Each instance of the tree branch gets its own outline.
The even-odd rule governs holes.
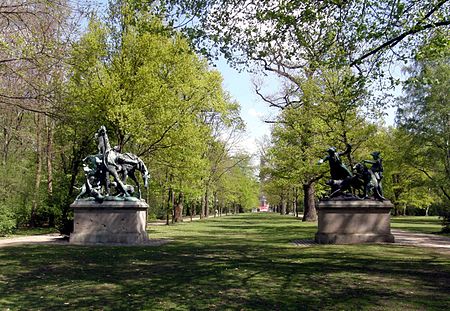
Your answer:
[[[441,22],[428,24],[422,26],[418,24],[416,25],[408,31],[401,34],[387,41],[381,45],[374,49],[366,53],[350,63],[351,67],[355,66],[361,63],[365,59],[377,53],[383,49],[396,46],[400,42],[406,37],[415,34],[424,30],[437,27],[450,25],[450,20],[446,20]]]

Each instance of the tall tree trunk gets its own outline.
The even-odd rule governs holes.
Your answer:
[[[196,199],[193,203],[192,200],[190,205],[191,207],[191,212],[190,210],[191,216],[191,220],[192,222],[192,218],[196,216],[196,210],[198,205],[198,201]]]
[[[46,123],[47,137],[46,156],[47,164],[47,184],[48,204],[51,209],[49,220],[49,226],[54,228],[55,224],[55,214],[53,208],[53,170],[52,172],[53,164],[52,166],[53,160],[53,122],[46,117],[45,119]]]
[[[173,191],[171,187],[169,187],[168,192],[167,200],[166,213],[166,225],[169,225],[170,213],[171,209],[172,211],[173,203]]]
[[[36,167],[35,176],[34,192],[31,211],[30,223],[30,227],[36,227],[36,215],[38,206],[39,196],[39,191],[41,179],[42,164],[41,141],[41,136],[40,117],[37,113],[34,118],[36,126],[36,154],[35,163]]]
[[[5,125],[3,129],[3,133],[4,139],[2,154],[2,165],[6,165],[8,157],[10,140],[10,136],[9,131],[6,125]]]
[[[209,216],[209,190],[207,186],[205,193],[205,217],[208,218]]]
[[[304,196],[304,215],[302,221],[307,221],[311,222],[317,220],[317,213],[315,205],[315,181],[314,181],[303,184]]]
[[[296,187],[294,187],[293,192],[293,206],[295,217],[297,218],[299,217],[298,204],[298,188]]]
[[[281,203],[280,214],[282,215],[286,215],[287,205],[285,194],[283,193],[281,197]]]
[[[180,191],[177,202],[176,202],[175,206],[174,221],[177,222],[182,222],[183,220],[183,209],[184,199],[184,195],[182,191]]]
[[[213,197],[214,203],[213,201],[214,207],[213,206],[214,210],[214,217],[220,216],[217,214],[219,214],[218,210],[218,206],[217,191],[214,191],[213,193]]]
[[[200,219],[203,219],[205,214],[205,198],[203,194],[201,197],[201,204]]]

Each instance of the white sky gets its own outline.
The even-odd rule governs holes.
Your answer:
[[[264,122],[264,120],[269,120],[273,115],[277,113],[277,109],[269,108],[268,104],[262,101],[256,93],[252,81],[253,75],[244,71],[240,72],[230,67],[223,58],[216,63],[216,69],[220,71],[223,77],[223,87],[241,106],[241,116],[246,124],[246,133],[240,143],[240,148],[250,154],[256,155],[258,150],[257,141],[261,141],[264,136],[270,136],[270,125]],[[279,80],[272,76],[266,76],[258,75],[258,79],[263,81],[264,85],[263,93],[269,95],[277,92],[280,86]]]

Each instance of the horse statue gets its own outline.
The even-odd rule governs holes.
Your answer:
[[[92,197],[97,201],[101,202],[111,195],[111,187],[114,186],[117,192],[115,195],[119,197],[129,198],[134,191],[134,187],[126,184],[127,178],[130,177],[136,185],[138,193],[138,198],[142,199],[141,187],[135,174],[137,171],[141,172],[144,183],[144,187],[148,188],[149,173],[147,168],[143,161],[138,156],[131,153],[120,153],[118,147],[111,148],[109,140],[105,126],[101,126],[95,135],[95,138],[98,142],[98,154],[90,155],[83,159],[83,169],[85,176],[85,182],[79,190],[81,190],[76,199],[77,200],[84,196]],[[114,181],[109,180],[111,175]]]
[[[130,153],[123,153],[118,152],[118,148],[117,146],[112,149],[117,153],[116,163],[120,165],[118,172],[121,177],[122,182],[125,184],[128,177],[132,179],[136,185],[138,193],[138,198],[141,200],[142,196],[140,184],[137,179],[135,174],[136,170],[140,172],[144,183],[144,188],[148,188],[149,173],[145,164],[137,155]]]
[[[351,145],[347,145],[347,149],[343,152],[337,152],[335,147],[331,147],[327,150],[328,154],[325,158],[319,160],[318,164],[324,163],[325,161],[329,161],[331,179],[325,183],[331,187],[329,199],[340,196],[344,199],[365,199],[372,195],[375,199],[382,200],[386,200],[383,196],[381,184],[382,174],[383,170],[380,152],[373,152],[371,155],[373,156],[373,160],[365,160],[352,167],[352,172],[347,169],[340,159],[341,156],[350,152],[351,150]],[[369,163],[372,164],[371,168],[367,168],[365,163]]]

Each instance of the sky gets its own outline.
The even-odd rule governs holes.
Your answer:
[[[240,114],[246,125],[246,131],[239,144],[239,149],[255,156],[253,161],[257,161],[258,146],[258,142],[263,140],[270,136],[270,124],[263,122],[266,120],[271,120],[278,112],[276,108],[272,108],[257,95],[252,81],[256,78],[263,83],[263,94],[268,95],[276,93],[280,86],[280,81],[273,75],[267,75],[260,74],[256,77],[252,74],[245,71],[239,71],[229,66],[223,58],[215,63],[216,69],[222,74],[223,80],[223,88],[230,94],[232,98],[240,104],[241,110]]]

